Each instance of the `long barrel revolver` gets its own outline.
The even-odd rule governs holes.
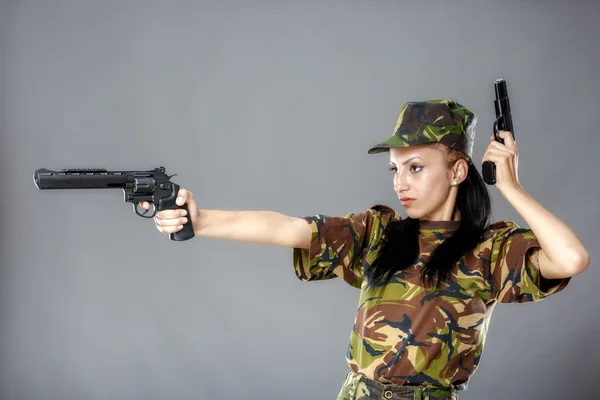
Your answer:
[[[153,218],[157,211],[171,209],[186,209],[188,221],[180,231],[169,234],[169,239],[177,241],[183,241],[194,237],[193,226],[189,217],[189,211],[185,203],[181,208],[175,202],[180,186],[170,181],[172,177],[167,175],[164,167],[159,167],[152,170],[130,171],[109,171],[105,169],[65,169],[56,171],[43,168],[35,170],[33,177],[36,187],[41,190],[54,189],[123,189],[125,202],[131,202],[137,215],[146,218]],[[138,204],[143,201],[147,201],[152,206],[147,210]]]
[[[493,128],[495,140],[503,144],[504,144],[504,140],[499,135],[498,130],[508,131],[512,133],[513,139],[515,138],[511,113],[510,105],[506,83],[505,79],[499,78],[494,82],[495,90],[495,97],[494,104],[496,117]],[[489,185],[494,185],[496,182],[496,169],[494,163],[486,160],[482,166],[482,176],[485,183]]]

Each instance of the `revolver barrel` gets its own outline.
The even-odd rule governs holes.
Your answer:
[[[132,182],[132,173],[124,171],[108,171],[105,169],[65,169],[58,171],[51,170],[43,168],[35,170],[33,177],[35,185],[39,189],[90,189],[125,188],[127,184]]]

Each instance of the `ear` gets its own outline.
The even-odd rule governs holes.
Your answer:
[[[452,181],[456,180],[459,184],[463,182],[466,178],[468,174],[468,165],[467,161],[461,158],[461,159],[457,160],[452,169]]]

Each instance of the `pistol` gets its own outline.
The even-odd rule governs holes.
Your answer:
[[[515,137],[506,82],[503,78],[497,78],[494,84],[495,88],[495,97],[494,104],[496,119],[493,126],[494,136],[495,140],[503,144],[504,144],[504,140],[498,135],[498,130],[509,131],[513,135],[513,141]],[[494,185],[496,182],[496,171],[495,164],[490,161],[485,161],[482,166],[482,176],[485,183],[489,185]]]
[[[41,190],[58,189],[123,189],[125,202],[131,202],[137,215],[146,218],[153,218],[157,211],[172,209],[186,209],[188,221],[179,232],[169,233],[169,239],[177,241],[183,241],[194,237],[194,231],[189,215],[189,211],[185,203],[181,208],[175,202],[180,186],[170,180],[175,175],[169,176],[165,173],[165,167],[158,167],[152,170],[126,171],[109,171],[105,169],[64,169],[57,171],[44,168],[35,170],[33,177],[36,187]],[[150,203],[150,209],[146,210],[138,204],[144,200]]]

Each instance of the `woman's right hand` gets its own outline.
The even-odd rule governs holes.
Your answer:
[[[175,203],[179,206],[186,204],[189,211],[189,216],[184,209],[178,210],[167,210],[157,211],[154,218],[156,228],[163,234],[168,234],[177,232],[183,229],[183,225],[190,219],[195,232],[198,232],[199,228],[199,210],[193,193],[184,189],[180,189]],[[145,209],[150,209],[150,202],[143,201],[138,204]]]

